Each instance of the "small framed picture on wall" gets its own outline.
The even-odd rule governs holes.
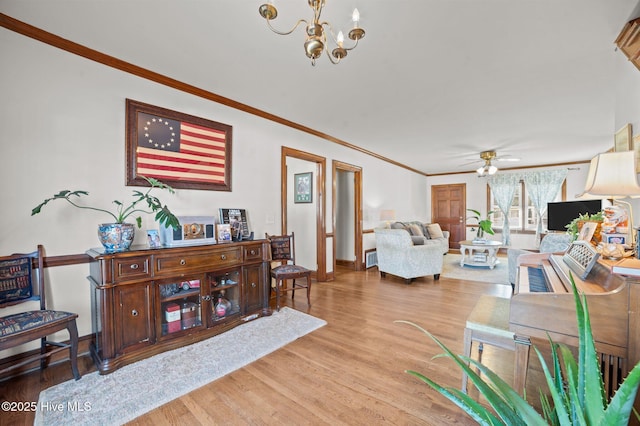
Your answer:
[[[312,185],[312,172],[308,172],[304,173],[294,174],[294,203],[312,203],[313,198]]]

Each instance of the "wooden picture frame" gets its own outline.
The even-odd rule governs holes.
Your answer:
[[[232,126],[132,100],[126,99],[126,186],[149,186],[142,176],[155,178],[177,189],[189,189],[223,191],[231,191],[232,163]]]
[[[632,129],[631,124],[628,123],[615,133],[614,138],[614,152],[628,151],[633,149],[632,142]]]
[[[305,173],[294,174],[294,203],[313,203],[313,182],[312,178],[313,174],[312,172],[305,172]]]

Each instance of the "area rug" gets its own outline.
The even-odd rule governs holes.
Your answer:
[[[124,367],[108,375],[100,375],[96,372],[83,376],[79,381],[71,380],[49,388],[40,393],[34,425],[116,425],[126,423],[151,410],[240,368],[325,325],[325,321],[289,308],[285,307],[272,315],[255,320],[201,342],[160,354]]]
[[[441,275],[443,277],[465,280],[494,283],[492,284],[510,285],[508,278],[508,272],[507,257],[498,257],[499,262],[492,270],[487,267],[473,266],[460,266],[461,254],[449,253],[444,257],[443,271]]]

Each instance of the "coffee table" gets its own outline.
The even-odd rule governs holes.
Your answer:
[[[493,269],[498,262],[496,254],[501,246],[501,242],[489,240],[485,242],[475,242],[471,240],[459,241],[461,256],[460,266],[483,266]]]

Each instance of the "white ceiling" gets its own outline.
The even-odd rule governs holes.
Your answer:
[[[0,0],[0,12],[109,55],[262,110],[368,150],[428,174],[475,170],[480,163],[469,164],[484,150],[496,149],[498,154],[522,158],[517,167],[587,160],[613,146],[615,89],[614,69],[617,55],[614,42],[623,25],[639,12],[639,0],[368,0],[328,1],[322,16],[338,29],[349,30],[351,10],[358,6],[366,36],[341,64],[333,65],[323,56],[313,68],[303,52],[304,28],[284,37],[270,32],[257,10],[264,0]],[[275,0],[279,15],[272,25],[286,31],[299,19],[312,17],[306,0]]]

